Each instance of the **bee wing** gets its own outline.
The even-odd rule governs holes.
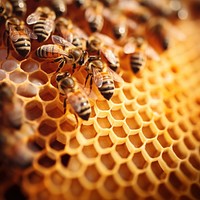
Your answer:
[[[85,86],[79,83],[79,87],[84,94],[88,97],[95,100],[98,98],[96,94],[92,91],[89,90],[91,89],[84,87]]]
[[[44,29],[47,31],[51,32],[54,28],[54,21],[49,19],[48,18],[45,22]]]
[[[130,54],[134,52],[135,52],[136,47],[134,43],[133,42],[129,42],[125,44],[123,49],[125,54]]]
[[[52,35],[52,38],[51,36],[53,43],[58,44],[65,47],[74,46],[72,43],[57,35]]]
[[[96,15],[94,10],[90,7],[88,7],[85,11],[85,19],[90,22],[91,21],[93,21]]]
[[[68,101],[72,107],[75,111],[75,112],[79,113],[77,112],[80,112],[82,107],[81,106],[81,102],[78,97],[79,96],[74,95],[70,95],[68,99]]]
[[[35,24],[40,18],[40,14],[38,13],[34,13],[30,14],[27,18],[26,21],[28,25]]]
[[[113,45],[114,44],[114,40],[108,36],[97,32],[93,34],[93,35],[97,37],[106,44],[109,45]]]
[[[37,35],[30,29],[26,26],[25,25],[24,29],[27,35],[32,39],[37,39]]]
[[[19,36],[20,36],[18,31],[16,30],[14,26],[10,25],[9,28],[9,35],[12,41],[16,42],[19,38]]]
[[[107,70],[109,74],[110,74],[114,81],[121,83],[125,82],[124,81],[121,77],[121,76],[118,75],[118,74],[108,67]]]
[[[88,37],[86,33],[81,29],[78,27],[74,25],[74,32],[80,37],[86,40],[88,39]]]
[[[99,88],[102,86],[103,81],[103,77],[100,72],[96,69],[93,69],[93,77],[95,85]]]
[[[109,62],[113,64],[114,66],[117,62],[117,60],[115,54],[113,53],[114,52],[109,49],[103,49],[102,51],[105,56]]]
[[[150,46],[148,44],[148,47],[147,47],[145,52],[146,56],[156,61],[160,61],[160,57],[158,53]]]

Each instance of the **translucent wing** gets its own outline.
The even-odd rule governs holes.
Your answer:
[[[103,81],[103,77],[100,72],[96,69],[93,69],[93,79],[95,84],[99,89],[102,85]]]
[[[108,49],[103,49],[103,52],[105,56],[110,63],[114,65],[117,63],[117,60],[115,55],[112,50]]]
[[[107,68],[108,73],[110,74],[114,81],[121,83],[125,82],[124,81],[121,77],[122,76],[120,76],[115,72],[111,69],[109,68]]]
[[[16,30],[14,26],[10,25],[9,28],[9,35],[12,41],[16,42],[19,38],[19,36],[20,36],[18,31]]]
[[[68,99],[68,101],[74,110],[74,111],[78,113],[79,112],[80,112],[82,107],[81,106],[81,102],[79,98],[79,96],[75,95],[70,95]]]
[[[88,39],[88,37],[86,33],[81,29],[78,27],[74,25],[73,29],[75,33],[76,34],[80,37],[86,40]]]
[[[146,56],[156,61],[160,61],[160,57],[158,53],[150,46],[148,45],[145,52]]]
[[[94,10],[92,10],[94,9],[90,7],[86,9],[85,14],[85,19],[90,22],[94,20],[96,15]]]
[[[32,39],[37,39],[37,36],[32,30],[25,26],[24,29],[25,33]]]
[[[32,25],[30,24],[35,24],[40,18],[40,14],[38,13],[33,13],[29,15],[26,20],[27,24]]]
[[[84,94],[90,98],[96,100],[98,98],[96,94],[88,88],[84,87],[85,86],[79,83],[79,87]]]
[[[54,21],[49,19],[46,19],[45,23],[44,28],[46,31],[51,32],[54,28]]]
[[[62,46],[68,47],[71,46],[75,46],[73,44],[61,37],[57,35],[52,35],[52,39],[53,43],[58,44]]]
[[[114,40],[108,36],[97,32],[93,34],[93,35],[97,37],[101,40],[107,45],[111,45],[114,44]]]
[[[125,54],[130,54],[134,52],[135,52],[136,46],[133,42],[129,42],[125,44],[123,49]]]

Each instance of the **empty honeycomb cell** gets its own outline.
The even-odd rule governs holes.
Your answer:
[[[126,103],[124,104],[124,108],[128,111],[132,111],[130,112],[137,110],[138,108],[135,102],[130,102],[132,103]]]
[[[159,180],[165,179],[167,176],[166,171],[162,169],[162,167],[159,163],[159,161],[154,161],[151,163],[151,167],[152,171]]]
[[[97,183],[100,178],[100,174],[97,169],[95,165],[91,165],[86,168],[88,169],[86,169],[84,174],[87,180],[93,183],[96,183],[97,185]]]
[[[195,180],[197,178],[196,173],[188,163],[184,161],[185,162],[181,162],[180,167],[181,172],[185,175],[184,176],[188,178],[188,180]]]
[[[26,72],[30,73],[35,71],[38,70],[39,66],[39,64],[35,61],[30,59],[26,59],[28,60],[23,61],[20,66],[21,69],[25,72]]]
[[[65,153],[66,154],[62,154],[60,157],[61,162],[64,167],[68,167],[69,162],[71,157],[70,155]]]
[[[46,85],[44,87],[40,89],[39,94],[40,98],[44,101],[50,101],[56,98],[57,94],[57,93],[56,89],[53,88]]]
[[[40,183],[44,180],[44,175],[39,171],[35,169],[31,169],[30,172],[29,170],[25,177],[29,183],[30,184],[34,184],[32,185]]]
[[[143,169],[147,167],[148,165],[148,163],[145,159],[142,153],[143,152],[137,152],[136,154],[135,152],[132,158],[132,160],[135,166],[139,169]]]
[[[150,121],[152,118],[152,114],[148,108],[146,106],[144,109],[140,109],[139,112],[139,114],[143,121],[146,122]]]
[[[109,136],[110,135],[106,135],[104,136],[99,136],[98,141],[99,144],[102,149],[107,149],[112,147],[113,145],[113,143]]]
[[[20,83],[24,82],[27,78],[27,75],[23,72],[18,71],[14,71],[9,74],[9,79],[15,83]]]
[[[96,106],[99,107],[97,108],[103,111],[104,109],[106,111],[110,109],[109,106],[108,102],[105,100],[97,100],[96,102]]]
[[[59,104],[55,101],[54,101],[50,103],[46,106],[46,107],[45,109],[48,116],[52,117],[53,118],[61,118],[59,117],[63,116],[64,112],[63,114],[63,108],[61,104]]]
[[[169,151],[164,151],[162,154],[162,158],[165,163],[166,163],[168,167],[172,168],[176,168],[178,164],[175,159],[173,155],[172,156],[173,152]]]
[[[192,134],[198,143],[200,141],[200,137],[199,130],[194,130],[193,129]]]
[[[167,120],[166,122],[165,119],[161,117],[162,118],[160,118],[156,120],[154,121],[156,122],[154,122],[158,129],[160,130],[164,130],[167,126],[168,122],[167,124]]]
[[[125,138],[127,135],[123,127],[124,126],[118,126],[120,127],[116,126],[114,127],[112,127],[112,129],[115,135],[119,138]]]
[[[99,192],[96,190],[92,190],[90,193],[89,199],[102,200],[103,199]]]
[[[83,193],[84,189],[79,180],[80,179],[74,178],[76,179],[72,179],[70,185],[70,190],[73,196],[77,197],[75,198],[81,197],[82,193]]]
[[[61,175],[59,171],[56,170],[54,171],[50,174],[50,177],[49,177],[54,186],[58,187],[59,188],[63,187],[61,186],[64,185],[65,180],[63,176]]]
[[[112,97],[111,100],[114,104],[119,104],[123,102],[120,98],[119,94],[115,93]]]
[[[0,69],[0,81],[1,81],[6,78],[6,74],[4,70]]]
[[[81,124],[80,131],[83,136],[87,139],[91,139],[96,137],[97,133],[93,125],[86,125],[88,126]]]
[[[137,179],[137,183],[140,188],[144,191],[146,192],[153,191],[155,187],[155,186],[150,180],[146,173],[142,173],[138,175]]]
[[[193,140],[192,142],[192,139],[187,136],[186,136],[183,141],[184,141],[185,146],[190,150],[194,150],[195,148],[195,144]]]
[[[105,154],[101,155],[101,160],[102,164],[107,168],[105,169],[112,170],[114,168],[116,163],[115,162],[111,154],[109,153],[107,154]]]
[[[49,144],[52,149],[58,151],[60,151],[64,149],[65,148],[65,144],[63,144],[56,139],[56,136],[53,136],[50,140],[50,144]]]
[[[33,84],[27,83],[26,82],[24,83],[17,88],[17,94],[21,95],[19,96],[30,98],[36,96],[37,92],[37,88],[32,85]]]
[[[41,103],[41,102],[34,100],[32,101],[31,101],[25,105],[25,114],[27,119],[31,120],[35,120],[41,117],[43,113],[43,107]]]
[[[127,100],[131,100],[135,98],[135,96],[133,96],[132,92],[129,87],[124,87],[123,89],[123,93],[125,96]]]
[[[41,65],[41,71],[42,69],[45,73],[50,74],[56,71],[57,69],[57,64],[56,63],[48,62],[42,62]]]
[[[172,191],[168,190],[170,189],[168,188],[166,183],[161,183],[158,187],[158,193],[160,194],[161,198],[165,200],[172,199],[174,198],[174,193],[173,195]]]
[[[38,159],[38,164],[43,167],[45,168],[49,168],[55,166],[56,162],[55,158],[51,158],[53,157],[47,154],[48,153],[43,153],[43,155],[42,153]]]
[[[149,143],[146,143],[145,149],[148,154],[151,158],[155,158],[159,156],[160,156],[160,150],[155,146],[157,145],[152,142],[147,142]]]
[[[82,153],[88,158],[95,158],[99,155],[98,154],[94,146],[92,145],[87,145],[89,146],[84,146],[82,150]]]
[[[131,143],[131,145],[132,143],[135,148],[139,148],[144,144],[141,139],[139,135],[140,134],[133,134],[135,135],[130,135],[128,136],[129,140]]]
[[[189,156],[189,161],[190,163],[196,170],[200,170],[200,163],[199,154],[197,155],[193,153]]]
[[[65,118],[62,120],[60,120],[60,129],[65,132],[70,132],[76,129],[76,124],[70,119],[66,117],[67,118]]]
[[[176,173],[172,171],[169,176],[169,182],[174,188],[175,189],[178,191],[182,191],[186,190],[186,186],[183,180],[182,181],[180,176],[179,178],[179,175]]]
[[[156,137],[159,131],[158,130],[154,124],[150,124],[142,127],[142,132],[144,136],[148,139],[150,139]]]
[[[175,112],[169,111],[165,114],[166,118],[170,121],[168,122],[174,122],[176,119],[176,115],[173,113]]]
[[[34,84],[36,85],[40,85],[38,86],[46,84],[48,80],[48,78],[46,74],[40,71],[38,71],[31,73],[29,76],[29,81]]]
[[[174,144],[172,147],[174,153],[178,158],[183,160],[184,159],[187,157],[188,152],[184,145],[181,143],[176,143],[178,144]]]
[[[47,136],[51,134],[56,131],[57,127],[57,126],[56,122],[50,119],[46,119],[42,120],[38,128],[39,133],[44,136]]]
[[[123,120],[125,117],[123,113],[122,109],[118,109],[120,110],[111,110],[111,112],[110,112],[112,116],[114,119],[115,120]]]
[[[196,199],[200,199],[200,186],[197,184],[195,183],[191,185],[191,192],[192,196]]]
[[[188,130],[187,124],[184,122],[179,122],[179,124],[178,124],[180,128],[183,132],[187,132]]]
[[[118,171],[118,173],[123,180],[127,182],[131,181],[133,179],[134,175],[127,165],[128,164],[124,163],[120,165]]]
[[[158,135],[157,139],[160,144],[163,148],[169,147],[170,146],[172,142],[169,137],[167,137],[166,133],[164,133],[159,135]]]
[[[14,60],[8,60],[4,61],[1,65],[1,68],[7,72],[9,72],[14,71],[17,67],[18,69],[18,63]]]
[[[181,131],[178,131],[177,127],[169,127],[167,130],[167,131],[169,135],[173,140],[177,140],[181,137],[180,132]]]
[[[27,147],[33,152],[39,152],[43,150],[43,148],[38,144],[37,143],[34,139],[29,139],[27,143]]]
[[[100,127],[104,129],[107,128],[111,128],[111,125],[107,117],[103,117],[105,118],[97,118],[97,122]]]
[[[141,94],[143,95],[138,95],[138,97],[136,99],[137,103],[142,106],[147,104],[148,101],[146,95],[145,95]]]
[[[119,188],[119,186],[115,180],[112,175],[111,176],[107,176],[104,182],[104,186],[106,190],[112,193],[113,196],[113,193],[117,192],[117,191]]]
[[[121,158],[122,159],[127,159],[130,154],[130,153],[126,145],[126,143],[122,144],[116,145],[115,149],[118,154]]]
[[[126,123],[130,129],[135,130],[135,129],[139,129],[140,128],[142,123],[141,120],[141,119],[137,113],[132,116],[130,117],[127,117],[125,121],[126,121]]]
[[[80,145],[76,137],[70,139],[69,147],[72,149],[77,149],[81,146]]]
[[[134,197],[134,199],[138,199],[139,198],[138,194],[137,194],[132,186],[127,186],[126,188],[125,186],[124,193],[125,197],[129,200],[132,200]]]

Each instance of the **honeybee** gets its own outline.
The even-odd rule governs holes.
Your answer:
[[[13,7],[13,12],[18,16],[24,16],[26,14],[27,10],[26,0],[9,0],[11,3]]]
[[[33,26],[33,30],[36,35],[37,35],[37,39],[39,42],[43,42],[47,40],[50,36],[52,32],[54,29],[54,21],[56,17],[55,12],[47,7],[38,7],[35,12],[29,15],[26,20],[27,24],[32,25],[30,24],[34,24]]]
[[[10,18],[6,20],[6,32],[8,36],[7,44],[8,46],[8,53],[9,51],[9,45],[10,41],[16,53],[23,57],[27,57],[29,54],[31,50],[31,44],[30,39],[37,39],[37,35],[36,35],[26,26],[25,25],[24,21],[20,20],[16,18]]]
[[[3,83],[0,83],[0,114],[1,124],[5,126],[5,127],[9,127],[13,129],[20,129],[23,121],[22,111],[21,107],[22,107],[20,100],[14,95],[14,92],[11,86],[5,82],[1,82]]]
[[[88,59],[88,63],[86,65],[85,69],[87,72],[88,73],[86,77],[85,86],[90,76],[90,92],[92,89],[92,83],[93,81],[104,98],[108,100],[113,96],[115,87],[114,82],[114,81],[122,83],[123,81],[123,79],[116,73],[112,70],[106,66],[106,64],[101,61],[97,56],[92,56]]]
[[[87,46],[87,51],[90,53],[96,53],[96,55],[100,57],[101,53],[102,52],[106,59],[106,61],[110,69],[111,68],[114,72],[115,70],[116,72],[120,65],[118,53],[119,47],[115,45],[113,40],[109,37],[105,35],[99,33],[95,33],[88,38],[86,48]],[[114,49],[112,49],[113,47]],[[115,49],[115,51],[113,50]],[[112,48],[111,47],[112,45]]]
[[[93,32],[100,32],[102,30],[104,22],[104,19],[102,15],[103,9],[103,4],[99,2],[98,2],[94,1],[96,2],[91,2],[91,4],[86,8],[85,13],[85,18],[89,25],[90,30]]]
[[[90,4],[90,0],[74,0],[74,3],[76,7],[81,8],[86,7]]]
[[[108,7],[112,6],[118,2],[118,0],[101,0],[102,3],[107,7]]]
[[[161,60],[160,59],[159,55],[157,53],[154,49],[149,46],[148,46],[143,37],[139,36],[135,38],[133,37],[129,38],[129,41],[125,44],[124,49],[124,53],[126,54],[130,54],[130,62],[131,70],[136,74],[141,71],[144,67],[146,63],[147,57],[151,58],[157,61]]]
[[[9,3],[11,2],[1,0],[0,3],[0,18],[2,18],[6,19],[12,16],[13,8],[11,4]]]
[[[55,12],[57,17],[63,15],[67,12],[67,8],[66,4],[64,0],[49,0],[52,8]]]
[[[66,111],[67,101],[68,101],[72,108],[76,115],[77,114],[81,119],[86,120],[88,120],[91,112],[91,107],[88,99],[86,94],[81,89],[76,79],[74,77],[73,78],[69,72],[63,72],[65,73],[61,73],[57,74],[56,79],[60,93],[65,96],[64,102],[63,107],[64,105],[64,114]],[[78,120],[75,114],[77,122]]]

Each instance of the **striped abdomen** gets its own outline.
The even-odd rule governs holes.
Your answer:
[[[78,92],[75,92],[70,95],[69,94],[68,100],[73,109],[78,116],[84,120],[88,120],[91,112],[91,107],[89,102],[87,98],[81,91],[76,91]]]
[[[98,31],[98,32],[102,30],[103,25],[104,21],[102,16],[100,15],[96,15],[96,17],[95,15],[91,21],[89,21],[89,26],[91,31],[94,32]]]
[[[61,52],[62,50],[60,46],[52,44],[46,44],[48,45],[43,45],[37,49],[36,54],[39,58],[57,58],[61,56]]]
[[[132,71],[136,74],[137,73],[142,69],[140,68],[143,68],[145,64],[145,57],[144,53],[140,52],[133,52],[135,53],[131,54],[130,59],[130,63]]]
[[[114,82],[112,78],[109,73],[105,72],[102,72],[103,79],[102,86],[98,88],[100,92],[104,97],[104,98],[108,100],[113,96],[115,87],[114,84]]]
[[[41,19],[39,20],[34,24],[33,29],[34,33],[36,34],[38,38],[36,39],[40,42],[44,42],[45,41],[50,37],[51,31],[47,30],[46,29],[46,20],[48,19]]]
[[[23,57],[25,57],[30,53],[31,49],[31,44],[30,39],[27,35],[22,32],[19,32],[20,35],[17,41],[12,41],[12,46],[13,44],[14,49],[17,53]]]

